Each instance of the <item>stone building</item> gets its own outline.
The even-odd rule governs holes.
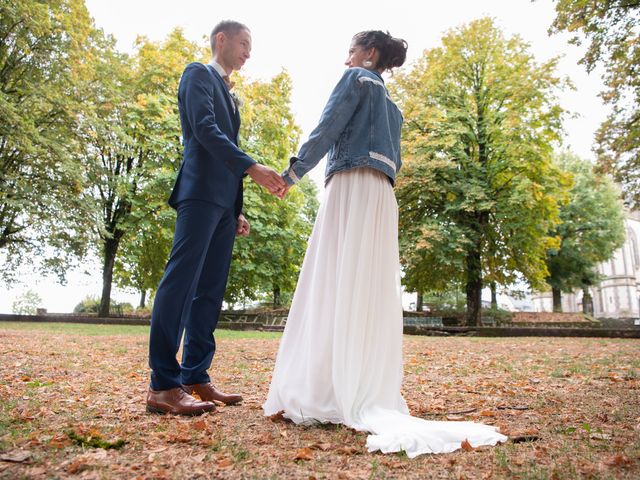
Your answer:
[[[604,278],[598,285],[591,288],[594,316],[598,318],[640,318],[640,212],[635,211],[627,214],[625,222],[626,237],[625,244],[615,253],[611,259],[598,265],[598,271]],[[564,312],[582,312],[582,291],[577,291],[570,294],[562,293],[562,307]],[[552,296],[550,291],[542,293],[533,293],[532,300],[536,311],[552,311]]]

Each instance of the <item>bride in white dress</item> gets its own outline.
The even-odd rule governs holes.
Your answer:
[[[395,452],[404,451],[411,458],[424,453],[446,453],[460,448],[465,440],[472,446],[492,445],[508,440],[493,427],[471,422],[429,421],[411,416],[400,392],[403,374],[402,355],[403,326],[397,232],[398,214],[393,188],[396,172],[401,168],[400,143],[401,113],[389,97],[380,73],[403,64],[406,57],[406,42],[379,31],[365,31],[354,36],[345,65],[349,67],[332,93],[317,126],[283,175],[289,186],[294,184],[328,152],[325,196],[316,219],[279,349],[268,396],[263,408],[266,416],[278,413],[298,424],[321,422],[340,423],[370,434],[366,440],[369,451]]]

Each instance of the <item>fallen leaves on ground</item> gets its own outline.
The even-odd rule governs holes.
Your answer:
[[[366,434],[338,425],[298,426],[278,414],[265,418],[262,410],[280,338],[220,338],[211,374],[218,387],[244,394],[243,405],[219,408],[217,412],[193,418],[146,414],[144,400],[148,384],[147,333],[126,335],[98,336],[5,328],[1,325],[0,374],[0,478],[173,478],[423,478],[427,471],[432,478],[640,478],[640,394],[640,365],[637,339],[410,337],[404,338],[405,374],[403,393],[413,414],[429,420],[472,421],[495,425],[512,440],[505,445],[475,448],[466,440],[455,453],[407,458],[405,454],[367,453]],[[125,441],[119,449],[106,447]]]

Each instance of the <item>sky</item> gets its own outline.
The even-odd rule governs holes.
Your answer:
[[[291,75],[293,86],[291,101],[294,115],[303,132],[301,141],[305,140],[319,118],[328,96],[341,75],[352,35],[362,30],[381,29],[406,40],[409,46],[405,68],[411,68],[411,64],[427,49],[439,46],[443,33],[478,18],[490,16],[507,36],[518,35],[530,44],[530,50],[539,63],[561,55],[557,73],[570,78],[576,89],[560,95],[560,104],[573,114],[565,123],[566,136],[563,145],[584,158],[595,159],[592,150],[594,132],[609,112],[597,94],[604,88],[598,70],[588,75],[578,62],[585,48],[568,44],[568,34],[549,36],[547,30],[555,17],[554,2],[550,0],[437,0],[351,1],[327,0],[313,2],[276,0],[216,1],[184,0],[180,2],[163,0],[84,0],[97,26],[116,38],[118,50],[131,53],[136,36],[142,35],[161,42],[174,27],[181,27],[188,39],[205,44],[214,25],[221,20],[232,19],[246,24],[251,29],[253,44],[251,56],[241,73],[252,79],[267,80],[284,69]],[[67,285],[61,287],[53,278],[43,278],[27,270],[20,273],[23,283],[10,288],[0,284],[0,312],[10,313],[13,301],[29,288],[39,294],[49,312],[69,312],[86,295],[99,296],[101,289],[101,270],[97,261],[69,274]],[[138,295],[116,290],[113,299],[135,303]],[[309,176],[321,186],[324,168],[323,161]]]

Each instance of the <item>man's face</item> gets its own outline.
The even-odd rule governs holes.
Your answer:
[[[225,35],[224,41],[222,42],[220,54],[225,65],[235,71],[240,70],[250,55],[252,43],[250,32],[246,30],[241,30],[236,33],[229,36]]]

